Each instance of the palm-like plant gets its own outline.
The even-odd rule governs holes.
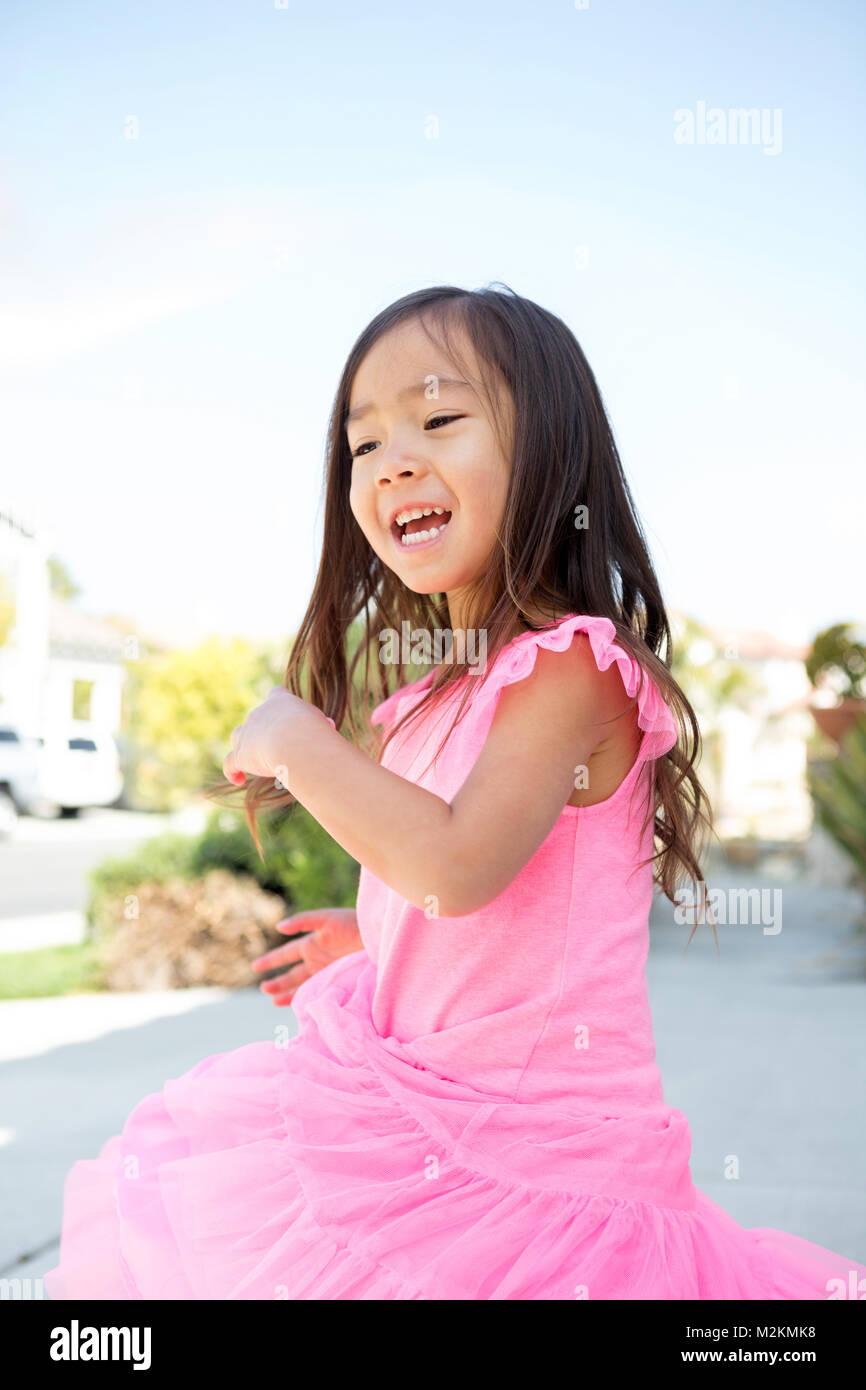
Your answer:
[[[853,864],[856,884],[866,893],[866,715],[861,715],[843,738],[836,756],[826,761],[810,764],[807,770],[809,789],[814,802],[816,818]]]

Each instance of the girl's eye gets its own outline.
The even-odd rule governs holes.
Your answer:
[[[458,415],[448,416],[441,415],[432,417],[428,423],[428,427],[432,425],[437,421],[448,423],[452,422],[462,417]],[[368,442],[359,446],[351,455],[353,458],[364,456],[361,451],[368,447]]]

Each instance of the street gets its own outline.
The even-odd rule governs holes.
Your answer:
[[[125,855],[143,841],[168,831],[195,834],[203,827],[209,808],[195,804],[171,815],[103,808],[86,808],[76,817],[43,820],[29,816],[20,817],[11,838],[0,839],[0,952],[81,940],[83,935],[83,913],[87,896],[87,871],[111,857]]]

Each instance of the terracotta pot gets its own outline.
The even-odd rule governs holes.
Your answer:
[[[846,696],[838,705],[831,707],[822,707],[814,705],[809,706],[818,729],[838,745],[860,716],[866,715],[866,699]]]
[[[751,867],[757,863],[761,855],[761,848],[756,840],[743,837],[724,842],[724,853],[727,861],[735,865]]]

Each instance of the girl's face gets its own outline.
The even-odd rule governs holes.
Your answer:
[[[394,328],[372,347],[357,370],[351,391],[350,408],[346,432],[353,463],[349,506],[374,552],[414,593],[446,593],[453,622],[459,610],[459,592],[487,570],[504,510],[510,465],[501,449],[482,405],[476,355],[462,333],[459,348],[470,368],[473,384],[451,384],[459,374],[438,352],[416,319]],[[438,506],[445,512],[409,522],[408,533],[437,528],[436,536],[414,542],[401,539],[408,526],[395,522],[396,515]],[[500,391],[508,412],[504,437],[511,439],[511,405],[507,390]]]

